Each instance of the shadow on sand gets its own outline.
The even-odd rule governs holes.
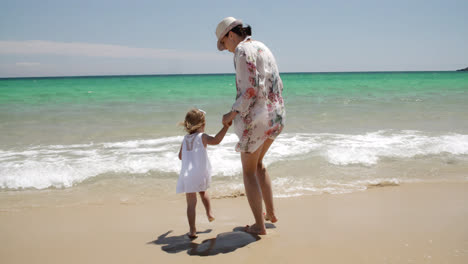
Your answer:
[[[187,254],[197,256],[213,256],[222,253],[224,254],[232,252],[249,244],[257,241],[261,239],[260,236],[247,233],[243,231],[244,227],[235,227],[232,232],[227,232],[219,234],[215,238],[204,240],[200,244],[196,243],[186,235],[172,236],[167,236],[173,231],[171,230],[159,236],[157,240],[147,243],[149,244],[164,245],[160,248],[168,253],[178,253],[182,251],[187,251]],[[197,234],[204,233],[210,233],[212,229],[208,229],[202,232],[197,232]],[[267,228],[275,228],[275,226],[271,224],[267,224]]]

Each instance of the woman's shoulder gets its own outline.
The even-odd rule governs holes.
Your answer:
[[[238,45],[236,49],[236,54],[240,54],[238,55],[245,54],[256,53],[259,51],[270,51],[268,47],[262,42],[257,40],[253,40],[249,41],[243,42]]]
[[[239,43],[241,44],[237,45],[236,50],[235,48],[234,56],[238,57],[239,56],[245,56],[247,51],[247,49],[244,45],[244,43]]]
[[[267,51],[271,51],[270,50],[267,45],[260,41],[255,40],[253,41],[257,50]]]
[[[249,41],[247,42],[243,42],[239,44],[236,48],[235,53],[235,57],[240,57],[244,56],[248,57],[251,56],[255,56],[257,48],[255,43],[253,41]]]

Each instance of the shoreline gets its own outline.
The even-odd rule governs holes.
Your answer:
[[[102,203],[83,203],[61,207],[54,207],[54,198],[50,199],[51,207],[35,207],[12,211],[0,211],[0,255],[6,263],[93,263],[101,262],[128,263],[174,263],[184,261],[196,263],[237,263],[242,260],[247,263],[268,262],[275,263],[311,261],[321,263],[466,263],[468,259],[468,217],[468,182],[451,183],[415,183],[373,188],[364,191],[345,194],[326,194],[274,199],[279,222],[267,225],[268,235],[257,238],[240,231],[247,224],[252,224],[253,219],[245,197],[214,199],[212,204],[216,219],[212,224],[207,221],[200,199],[197,206],[197,229],[203,231],[196,240],[190,241],[184,234],[189,230],[185,214],[185,200],[180,197],[174,200],[163,199],[147,200],[136,203],[123,203],[112,198],[112,194],[102,194]]]

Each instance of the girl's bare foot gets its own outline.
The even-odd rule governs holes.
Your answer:
[[[209,221],[210,222],[211,222],[215,220],[215,218],[212,212],[208,212],[210,213],[207,213],[207,217]]]
[[[264,213],[264,218],[266,221],[270,221],[272,223],[276,223],[278,220],[276,216],[274,215]]]
[[[266,235],[267,233],[265,227],[261,228],[258,228],[256,224],[254,224],[251,226],[247,225],[244,229],[245,232],[255,235]]]

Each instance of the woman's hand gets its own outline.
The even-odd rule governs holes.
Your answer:
[[[222,122],[224,126],[229,126],[231,125],[233,120],[237,114],[237,112],[236,111],[232,111],[224,115],[223,116]]]

